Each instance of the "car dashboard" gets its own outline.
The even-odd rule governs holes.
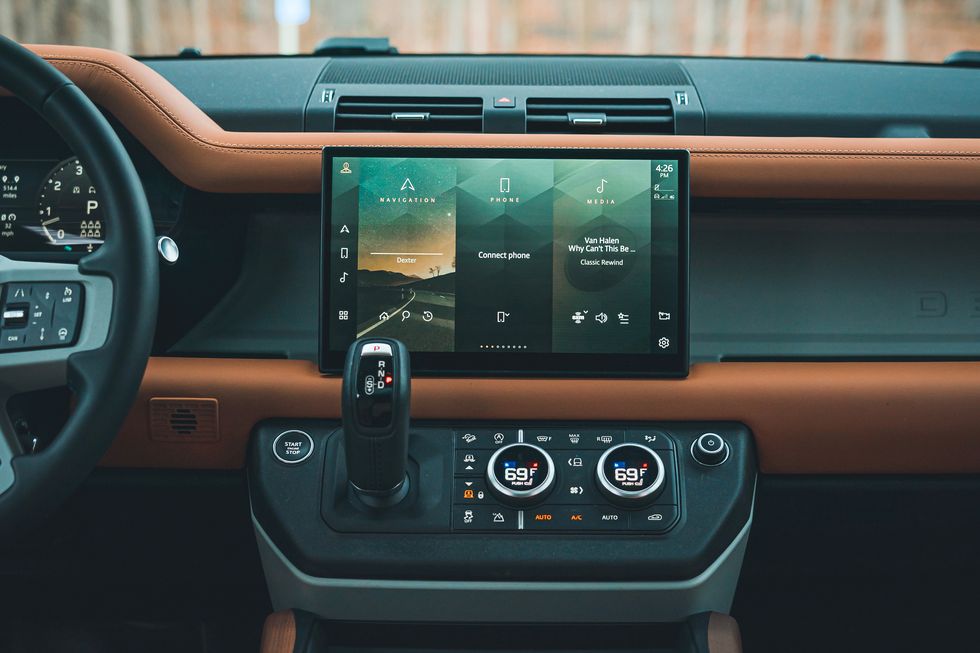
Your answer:
[[[977,492],[980,373],[980,124],[977,70],[946,66],[712,58],[464,56],[134,58],[88,47],[37,46],[33,49],[71,78],[105,112],[133,158],[150,202],[156,233],[179,246],[179,259],[162,265],[155,347],[132,411],[100,466],[100,474],[246,474],[248,514],[273,608],[300,610],[339,640],[389,642],[387,626],[364,635],[361,622],[410,622],[423,642],[428,624],[443,623],[461,638],[500,623],[533,640],[542,622],[583,629],[585,624],[660,624],[642,635],[665,647],[679,636],[672,626],[708,613],[734,613],[759,649],[779,639],[749,598],[791,565],[795,550],[823,572],[849,564],[849,547],[814,533],[862,531],[861,517],[875,511],[883,531],[854,535],[874,550],[907,536],[870,574],[933,542],[909,513],[960,505]],[[343,206],[344,174],[418,160],[419,168],[395,168],[392,195],[423,185],[415,170],[532,158],[514,173],[490,169],[491,195],[505,197],[545,162],[556,170],[577,152],[586,160],[675,162],[690,177],[668,191],[683,194],[680,244],[669,259],[681,272],[671,303],[658,305],[645,285],[628,309],[554,303],[564,325],[545,336],[485,336],[522,311],[551,307],[551,276],[499,267],[480,286],[451,255],[458,321],[463,297],[532,295],[535,280],[544,279],[543,299],[493,308],[484,325],[456,327],[456,344],[423,340],[448,294],[434,265],[389,252],[412,271],[377,283],[368,331],[347,327],[346,272],[366,278],[358,266],[348,269]],[[0,253],[13,260],[75,261],[99,248],[106,231],[96,189],[62,140],[14,99],[0,96],[4,140],[0,146]],[[413,350],[409,505],[381,515],[350,504],[344,459],[342,354],[351,340],[372,331],[375,337],[406,337]],[[463,233],[468,179],[461,171],[454,200],[461,222],[446,222],[458,245],[471,236],[482,247],[499,232]],[[631,350],[622,330],[607,341],[600,336],[646,310],[655,330]],[[808,622],[788,607],[765,604],[789,627]],[[540,501],[528,499],[533,469],[545,479]],[[505,343],[543,352],[529,366]],[[598,199],[612,176],[598,173],[587,190]],[[588,339],[558,338],[587,319]],[[603,272],[580,282],[592,292],[606,289]],[[512,246],[518,227],[508,223],[500,239]],[[971,490],[950,499],[947,480]],[[638,491],[647,474],[658,479],[649,494]],[[26,415],[36,397],[7,408]],[[678,357],[672,364],[656,358],[658,347]],[[3,323],[0,348],[17,326]],[[943,522],[943,536],[956,537],[954,523]],[[955,554],[949,566],[977,564]]]

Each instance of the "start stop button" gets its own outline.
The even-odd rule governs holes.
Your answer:
[[[314,448],[314,442],[310,435],[300,430],[289,430],[281,433],[275,439],[272,447],[274,456],[280,461],[287,464],[295,464],[302,463],[310,457]]]

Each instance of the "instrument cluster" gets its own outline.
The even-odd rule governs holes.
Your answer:
[[[62,160],[34,159],[0,159],[0,252],[61,252],[85,254],[95,251],[104,241],[106,229],[99,195],[83,165],[76,156]]]

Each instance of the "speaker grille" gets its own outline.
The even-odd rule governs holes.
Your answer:
[[[180,442],[184,441],[189,442],[214,441],[219,439],[218,418],[218,400],[211,398],[151,398],[149,406],[150,432],[151,439],[161,441]]]
[[[678,63],[653,59],[617,57],[599,59],[570,57],[539,57],[517,58],[490,56],[421,58],[401,55],[396,57],[348,57],[332,59],[326,67],[321,79],[322,83],[345,84],[468,85],[520,86],[682,86],[690,84],[688,76]]]

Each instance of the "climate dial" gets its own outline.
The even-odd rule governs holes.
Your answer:
[[[487,478],[491,492],[502,502],[517,507],[531,505],[544,499],[552,489],[555,483],[555,467],[551,457],[546,451],[534,445],[523,443],[517,443],[502,447],[496,451],[488,461]]]
[[[596,470],[598,484],[601,491],[611,502],[627,507],[638,507],[651,504],[664,489],[665,477],[664,462],[654,450],[640,444],[626,443],[609,448],[599,459]]]

